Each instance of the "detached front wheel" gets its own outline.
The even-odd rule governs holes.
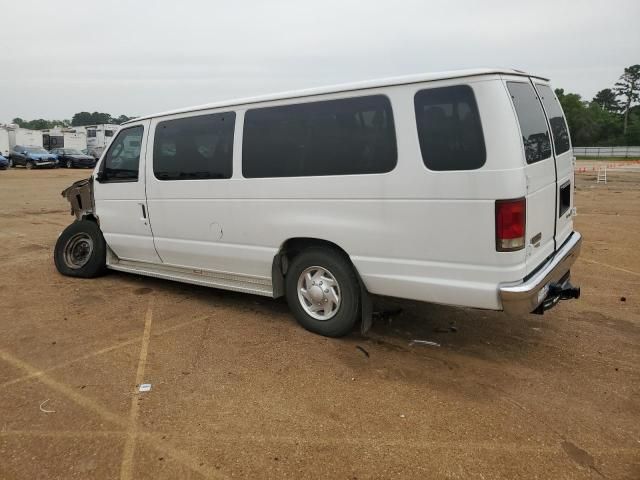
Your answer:
[[[61,274],[72,277],[91,278],[101,275],[106,267],[106,244],[103,236],[97,224],[89,220],[82,220],[71,223],[61,234],[56,243],[54,253],[54,261],[57,269]]]
[[[358,281],[354,269],[346,257],[333,249],[313,247],[302,252],[293,259],[286,274],[286,295],[289,306],[297,320],[307,330],[329,337],[340,337],[350,333],[359,317],[360,301],[360,293]]]

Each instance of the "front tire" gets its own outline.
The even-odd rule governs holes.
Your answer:
[[[54,253],[54,262],[58,271],[65,276],[84,278],[92,278],[103,274],[106,268],[106,243],[98,225],[94,222],[89,220],[82,220],[71,223],[61,234],[56,243]]]
[[[33,169],[35,166],[34,162],[32,161],[27,161],[25,164],[25,168],[29,170]]]
[[[313,247],[303,251],[293,259],[288,269],[285,280],[286,296],[288,304],[297,321],[307,330],[329,337],[340,337],[350,333],[359,317],[360,303],[360,291],[357,277],[353,268],[349,261],[342,253],[330,248]]]

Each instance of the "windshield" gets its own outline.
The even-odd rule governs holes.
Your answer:
[[[75,149],[65,149],[64,152],[65,154],[72,155],[80,155],[82,154],[79,150]]]
[[[45,150],[45,149],[38,147],[25,147],[25,149],[28,153],[39,154],[47,154],[50,153]]]

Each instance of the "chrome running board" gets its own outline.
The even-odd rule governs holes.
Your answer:
[[[107,267],[114,270],[148,276],[163,279],[209,287],[264,296],[273,297],[272,280],[268,278],[189,268],[119,259],[108,248]]]

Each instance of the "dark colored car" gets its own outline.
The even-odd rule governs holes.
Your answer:
[[[20,165],[24,165],[28,170],[36,167],[49,167],[53,168],[57,167],[57,160],[56,156],[46,151],[44,148],[36,146],[29,146],[15,145],[11,151],[10,155],[10,159],[13,166]]]
[[[76,149],[66,148],[56,148],[50,152],[58,157],[58,166],[62,167],[71,168],[82,167],[95,168],[96,159],[92,156],[83,154],[83,153]]]
[[[9,168],[9,160],[0,154],[0,169],[5,170]]]

